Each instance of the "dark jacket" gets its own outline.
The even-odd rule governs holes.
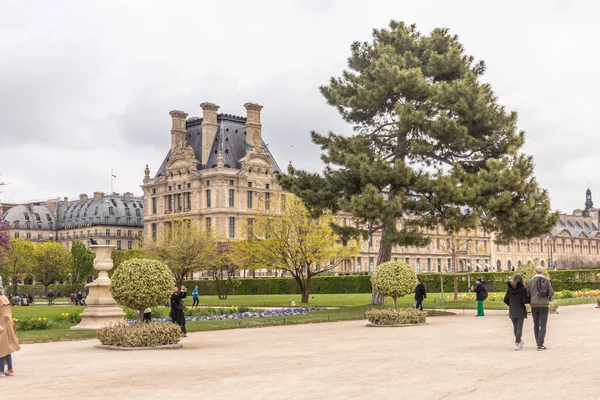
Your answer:
[[[485,296],[486,290],[484,285],[482,284],[484,283],[478,283],[475,288],[476,296],[476,300],[481,301],[485,300]]]
[[[516,288],[513,288],[510,282],[507,285],[507,292],[504,298],[504,303],[509,306],[509,317],[514,318],[527,318],[527,311],[525,305],[529,303],[530,299],[527,295],[527,290],[525,286],[520,282],[518,283]]]
[[[419,283],[416,287],[415,291],[415,295],[414,299],[419,302],[422,302],[426,297],[426,291],[424,285],[421,283]]]
[[[183,310],[179,310],[178,306],[188,294],[185,292],[180,291],[177,293],[173,293],[170,300],[170,307],[171,309],[170,316],[173,322],[174,322],[181,326],[185,326],[185,318]]]

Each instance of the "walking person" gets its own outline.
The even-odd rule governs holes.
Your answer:
[[[187,289],[185,286],[181,286],[181,289],[175,286],[174,291],[171,297],[170,302],[171,310],[170,315],[172,322],[179,325],[183,333],[183,337],[187,337],[187,333],[185,323],[185,317],[184,312],[185,306],[183,300],[187,295]]]
[[[509,306],[509,316],[512,322],[515,338],[513,349],[518,350],[522,349],[525,343],[522,339],[522,334],[524,321],[527,317],[527,311],[525,305],[529,303],[529,298],[527,295],[527,290],[524,284],[522,276],[519,274],[515,274],[512,280],[507,283],[507,291],[503,302]]]
[[[54,295],[51,288],[50,290],[49,288],[47,295],[48,305],[52,305]]]
[[[418,283],[415,290],[415,308],[420,310],[422,311],[423,310],[422,303],[426,298],[426,292],[425,287],[422,283],[420,278],[417,278],[418,282]]]
[[[476,283],[476,285],[474,291],[476,292],[477,308],[477,317],[483,317],[484,315],[484,306],[483,302],[487,299],[488,295],[487,291],[483,283],[481,278],[477,278]]]
[[[12,317],[11,305],[9,299],[4,294],[3,288],[0,284],[0,378],[3,377],[13,375],[14,373],[12,362],[12,353],[21,350]],[[9,369],[5,372],[5,363]]]
[[[546,329],[549,310],[549,298],[555,294],[550,281],[543,276],[544,268],[538,265],[535,270],[536,274],[528,281],[526,286],[528,295],[530,299],[531,308],[534,327],[534,333],[538,351],[546,350],[545,344]]]
[[[192,304],[192,308],[197,307],[200,302],[200,300],[198,297],[198,285],[196,285],[195,287],[194,285],[194,290],[192,290],[192,299],[194,299],[194,301]]]

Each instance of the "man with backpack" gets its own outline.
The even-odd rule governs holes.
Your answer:
[[[476,298],[478,306],[477,307],[477,317],[483,317],[484,315],[484,309],[483,302],[487,299],[488,295],[488,293],[483,283],[481,278],[477,278],[476,282],[477,282],[474,290],[476,293]]]
[[[538,265],[535,270],[536,274],[527,282],[527,294],[530,299],[531,308],[534,325],[534,333],[537,345],[537,349],[540,351],[548,349],[544,345],[549,309],[549,298],[555,294],[550,281],[543,276],[544,268]]]

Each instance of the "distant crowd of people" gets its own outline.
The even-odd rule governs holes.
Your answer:
[[[15,306],[28,306],[35,303],[35,299],[34,295],[29,294],[15,294],[9,297],[9,301],[10,305]],[[70,298],[70,302],[74,305],[86,306],[86,299],[81,290],[76,293],[71,293]],[[59,290],[55,296],[51,288],[46,295],[47,304],[52,306],[55,298],[61,298],[61,293]]]

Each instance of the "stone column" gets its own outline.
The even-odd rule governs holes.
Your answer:
[[[94,269],[100,272],[97,279],[86,285],[89,291],[86,301],[87,307],[81,314],[82,320],[78,325],[71,328],[73,330],[96,330],[105,326],[124,321],[125,314],[121,308],[113,298],[109,290],[109,286],[111,281],[107,272],[113,268],[113,264],[111,255],[116,246],[112,245],[91,245],[90,250],[95,253],[94,265]]]

